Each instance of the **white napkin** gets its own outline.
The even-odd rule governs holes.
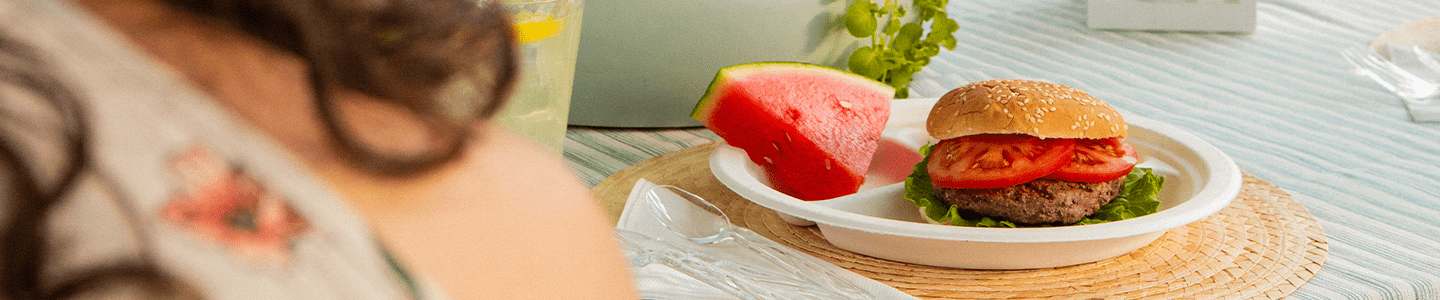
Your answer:
[[[675,299],[733,299],[735,298],[700,281],[662,265],[654,264],[633,270],[637,276],[636,285],[643,292],[647,290],[663,290]],[[657,185],[640,178],[632,189],[616,228],[631,231],[658,238],[684,239],[660,224],[652,212],[648,201],[644,201],[640,194]],[[880,299],[918,299],[894,288],[831,264],[825,264],[833,272]],[[641,296],[659,297],[657,294]],[[683,215],[685,212],[675,212]]]

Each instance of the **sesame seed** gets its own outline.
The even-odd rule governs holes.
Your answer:
[[[766,157],[762,157],[764,161],[765,161],[770,164],[774,164],[773,160],[769,157],[768,156]]]

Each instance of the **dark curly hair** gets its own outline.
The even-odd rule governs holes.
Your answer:
[[[513,33],[503,7],[493,1],[453,0],[412,1],[408,0],[160,0],[172,6],[204,18],[217,20],[302,58],[308,66],[318,114],[336,150],[356,167],[381,175],[402,176],[422,173],[455,158],[463,151],[475,122],[493,116],[510,94],[518,69]],[[0,299],[66,299],[119,282],[133,282],[161,294],[184,294],[184,289],[146,257],[134,262],[96,267],[58,282],[45,282],[47,251],[53,241],[46,229],[51,211],[65,199],[82,178],[103,177],[91,170],[90,135],[81,98],[50,74],[43,53],[0,33],[0,83],[34,95],[61,119],[52,139],[60,140],[66,161],[55,178],[31,160],[22,136],[27,128],[19,125],[19,112],[0,109],[0,204],[8,211],[0,229]],[[439,145],[424,153],[392,153],[380,151],[353,135],[329,93],[328,86],[339,86],[359,91],[422,120]]]
[[[173,5],[203,17],[217,19],[280,48],[298,55],[308,63],[321,118],[342,154],[364,168],[382,174],[397,175],[410,174],[433,167],[458,155],[468,135],[471,121],[489,116],[496,112],[510,91],[518,66],[511,30],[503,8],[497,4],[476,5],[476,1],[366,1],[324,0],[293,1],[217,0],[165,0]],[[386,155],[363,144],[349,132],[324,86],[333,83],[378,97],[423,118],[427,125],[446,145],[431,153]],[[449,111],[460,106],[464,111]]]

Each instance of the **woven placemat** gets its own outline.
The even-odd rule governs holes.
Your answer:
[[[783,244],[815,256],[918,297],[927,299],[1102,298],[1124,299],[1147,298],[1213,298],[1278,299],[1290,294],[1318,272],[1328,253],[1326,238],[1318,223],[1306,209],[1277,187],[1246,173],[1242,191],[1235,201],[1215,215],[1189,225],[1170,230],[1155,242],[1125,255],[1092,263],[1058,268],[1001,271],[943,268],[890,261],[852,253],[829,244],[815,227],[800,227],[787,224],[773,211],[752,203],[732,192],[714,178],[708,166],[708,158],[717,142],[661,155],[618,172],[603,180],[592,190],[610,212],[612,220],[617,220],[627,195],[637,179],[676,186],[690,191],[714,203],[731,216],[733,222]]]

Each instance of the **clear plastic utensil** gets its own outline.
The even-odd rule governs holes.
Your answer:
[[[1440,54],[1423,49],[1417,45],[1405,47],[1398,46],[1391,44],[1385,44],[1385,47],[1389,53],[1390,60],[1400,67],[1429,82],[1433,83],[1440,84]]]
[[[653,212],[664,227],[696,244],[709,245],[734,244],[743,251],[747,250],[764,260],[758,261],[734,261],[734,269],[770,286],[786,290],[782,294],[799,298],[803,295],[811,295],[817,299],[872,299],[872,295],[822,266],[823,261],[772,242],[747,229],[734,226],[722,210],[700,197],[677,187],[662,185],[645,190],[644,197],[649,202]]]
[[[665,266],[735,297],[746,300],[769,299],[766,295],[767,291],[758,289],[762,284],[746,276],[722,267],[718,264],[722,259],[709,256],[692,247],[673,244],[663,240],[627,230],[617,229],[617,235],[629,264],[634,268],[637,281],[650,279],[640,276],[657,276],[661,280],[674,280],[663,275],[643,272],[649,265],[657,263]],[[696,295],[707,294],[693,287],[678,286],[640,286],[640,292],[645,299],[700,299]]]
[[[1414,104],[1425,104],[1440,97],[1440,82],[1431,82],[1418,76],[1363,46],[1354,46],[1341,51],[1341,56],[1358,68],[1362,75],[1369,77],[1407,102]],[[1392,52],[1397,55],[1402,53],[1402,51]]]
[[[635,281],[635,285],[640,295],[640,299],[665,299],[688,300],[735,300],[736,296],[715,288],[708,284],[678,272],[667,266],[636,266],[631,269],[631,273]]]

